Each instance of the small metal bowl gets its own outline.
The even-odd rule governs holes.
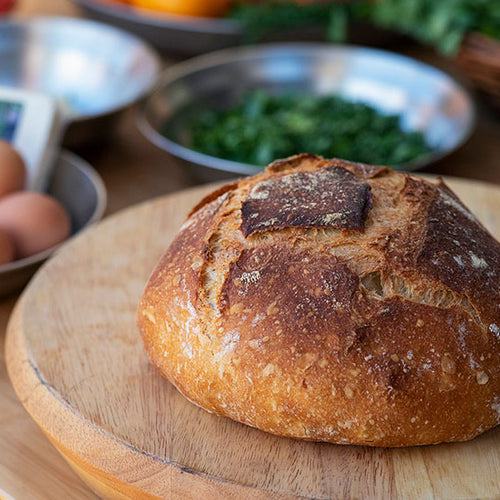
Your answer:
[[[74,154],[63,151],[56,162],[49,185],[48,193],[61,202],[70,215],[72,227],[72,236],[78,233],[102,217],[106,207],[106,190],[100,177],[91,166]],[[58,247],[54,247],[29,257],[18,260],[8,264],[0,265],[0,298],[20,290],[25,285],[40,266]]]
[[[143,105],[138,120],[139,128],[150,141],[190,167],[201,180],[212,180],[238,174],[253,174],[263,169],[256,166],[209,156],[190,149],[189,118],[194,110],[207,106],[223,108],[236,103],[241,95],[255,89],[265,89],[274,94],[297,92],[320,95],[337,94],[345,98],[369,104],[382,113],[396,113],[402,116],[401,127],[407,131],[420,130],[433,150],[428,156],[417,161],[397,166],[402,170],[413,170],[425,167],[456,149],[470,136],[475,122],[474,106],[467,92],[449,76],[438,69],[404,56],[389,52],[368,48],[307,43],[303,44],[275,44],[249,48],[229,49],[199,57],[173,67],[165,72],[159,84]]]
[[[62,106],[63,118],[69,125],[64,142],[79,145],[94,138],[102,138],[104,129],[99,122],[116,114],[142,97],[155,85],[160,67],[159,59],[150,47],[134,36],[107,25],[88,20],[57,18],[35,18],[24,21],[0,21],[0,85],[41,91],[57,99]]]
[[[72,0],[75,4],[79,5],[86,14],[95,19],[112,24],[135,34],[146,40],[163,52],[183,56],[191,56],[209,52],[232,46],[239,45],[243,39],[243,31],[239,23],[235,20],[223,18],[206,18],[159,13],[131,7],[114,0]]]

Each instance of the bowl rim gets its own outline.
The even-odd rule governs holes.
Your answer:
[[[153,69],[151,79],[145,83],[145,85],[137,91],[136,95],[127,101],[114,105],[100,112],[88,114],[72,113],[61,113],[65,124],[79,123],[111,115],[132,106],[145,98],[155,87],[161,72],[162,65],[160,56],[153,46],[139,37],[127,31],[105,23],[89,19],[72,17],[43,15],[35,17],[29,17],[21,19],[14,18],[10,18],[4,20],[0,19],[0,31],[4,28],[24,29],[34,26],[70,25],[78,27],[83,26],[91,26],[98,30],[112,32],[118,37],[142,48],[144,53],[148,57]],[[60,100],[57,96],[50,96],[57,102]]]
[[[124,4],[120,4],[113,0],[71,0],[81,7],[94,10],[107,15],[116,16],[131,22],[168,29],[188,29],[199,33],[216,34],[228,34],[241,35],[243,31],[240,23],[233,19],[222,17],[203,17],[164,13],[159,13],[152,10],[141,7],[135,7],[132,9],[130,5]]]
[[[469,91],[459,82],[446,72],[432,65],[399,53],[360,45],[313,42],[286,42],[264,44],[224,49],[195,57],[166,69],[160,76],[156,85],[142,104],[136,116],[136,123],[142,134],[152,143],[161,149],[183,160],[216,170],[241,174],[254,174],[262,171],[264,167],[225,159],[205,154],[191,149],[163,136],[148,120],[148,113],[156,96],[168,85],[181,80],[189,74],[233,62],[239,62],[258,57],[264,58],[281,53],[314,54],[332,52],[363,53],[396,60],[422,69],[447,81],[462,94],[468,105],[468,121],[463,129],[460,139],[453,147],[441,150],[436,150],[419,159],[392,167],[401,171],[411,171],[424,168],[453,153],[468,141],[476,127],[477,117],[476,107]]]
[[[41,263],[71,239],[102,218],[106,209],[107,203],[107,192],[103,181],[99,174],[92,168],[88,162],[75,154],[62,149],[56,161],[63,160],[71,164],[76,168],[84,173],[90,180],[95,189],[97,203],[90,217],[84,225],[78,230],[70,235],[68,239],[41,252],[12,262],[0,265],[0,277],[5,274],[33,265]]]

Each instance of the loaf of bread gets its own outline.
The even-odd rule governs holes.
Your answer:
[[[147,352],[158,369],[190,400],[206,410],[278,435],[310,440],[378,446],[405,446],[467,440],[500,423],[500,245],[441,180],[433,183],[388,169],[304,154],[272,163],[264,172],[217,190],[195,207],[150,278],[139,306],[138,323]]]

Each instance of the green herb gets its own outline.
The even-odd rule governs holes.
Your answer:
[[[500,40],[500,2],[495,0],[382,0],[376,3],[366,2],[360,2],[357,6],[353,6],[355,17],[362,17],[376,25],[409,35],[424,43],[432,45],[444,54],[453,54],[457,52],[463,39],[468,32],[477,31]]]
[[[205,154],[234,161],[263,166],[276,159],[303,152],[314,153],[327,157],[339,157],[354,161],[395,166],[419,159],[431,151],[422,134],[418,132],[405,133],[400,126],[400,117],[395,115],[383,115],[373,108],[364,104],[349,101],[337,96],[320,96],[291,94],[282,96],[273,96],[264,91],[256,91],[244,96],[239,104],[226,110],[204,109],[191,118],[191,142],[190,147]]]
[[[330,41],[346,41],[349,24],[356,21],[362,21],[411,36],[424,43],[432,45],[444,54],[455,54],[466,34],[473,31],[479,32],[496,39],[500,39],[500,0],[361,0],[347,3],[335,2],[301,5],[291,2],[272,1],[255,4],[237,4],[230,15],[242,23],[250,41],[257,41],[265,36],[284,29],[313,25],[320,27]]]
[[[292,1],[284,2],[271,1],[255,4],[237,3],[231,13],[231,17],[240,21],[244,27],[248,42],[255,42],[270,34],[288,29],[312,26],[321,28],[331,41],[342,41],[347,37],[348,17],[348,6],[343,4],[319,3],[300,5]]]

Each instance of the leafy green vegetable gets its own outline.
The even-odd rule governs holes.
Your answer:
[[[381,114],[373,108],[364,104],[349,101],[337,96],[319,96],[294,94],[275,96],[261,90],[245,95],[238,104],[226,110],[207,109],[197,112],[190,122],[192,140],[190,147],[205,154],[235,161],[263,166],[276,159],[303,152],[314,153],[327,157],[338,157],[355,161],[396,166],[415,160],[428,154],[431,150],[420,132],[405,133],[401,130],[399,116]]]
[[[330,41],[346,41],[349,24],[354,21],[363,21],[411,36],[424,43],[432,45],[445,54],[455,54],[467,32],[476,31],[500,40],[500,0],[362,0],[346,3],[331,2],[305,5],[300,5],[294,2],[281,2],[275,1],[253,4],[236,4],[230,16],[239,20],[244,26],[250,40],[255,42],[264,36],[286,28],[314,25],[322,29]]]
[[[409,35],[424,43],[432,45],[444,54],[452,54],[456,53],[464,37],[468,32],[477,31],[496,38],[500,39],[500,2],[496,0],[382,0],[375,3],[363,2],[353,7],[354,17],[363,17],[376,25]]]
[[[348,23],[348,6],[343,4],[319,3],[300,5],[292,1],[281,2],[272,1],[255,4],[237,3],[231,13],[231,17],[240,21],[244,25],[248,42],[255,42],[260,40],[265,36],[275,32],[297,27],[312,26],[322,28],[331,41],[342,41],[346,38]]]

